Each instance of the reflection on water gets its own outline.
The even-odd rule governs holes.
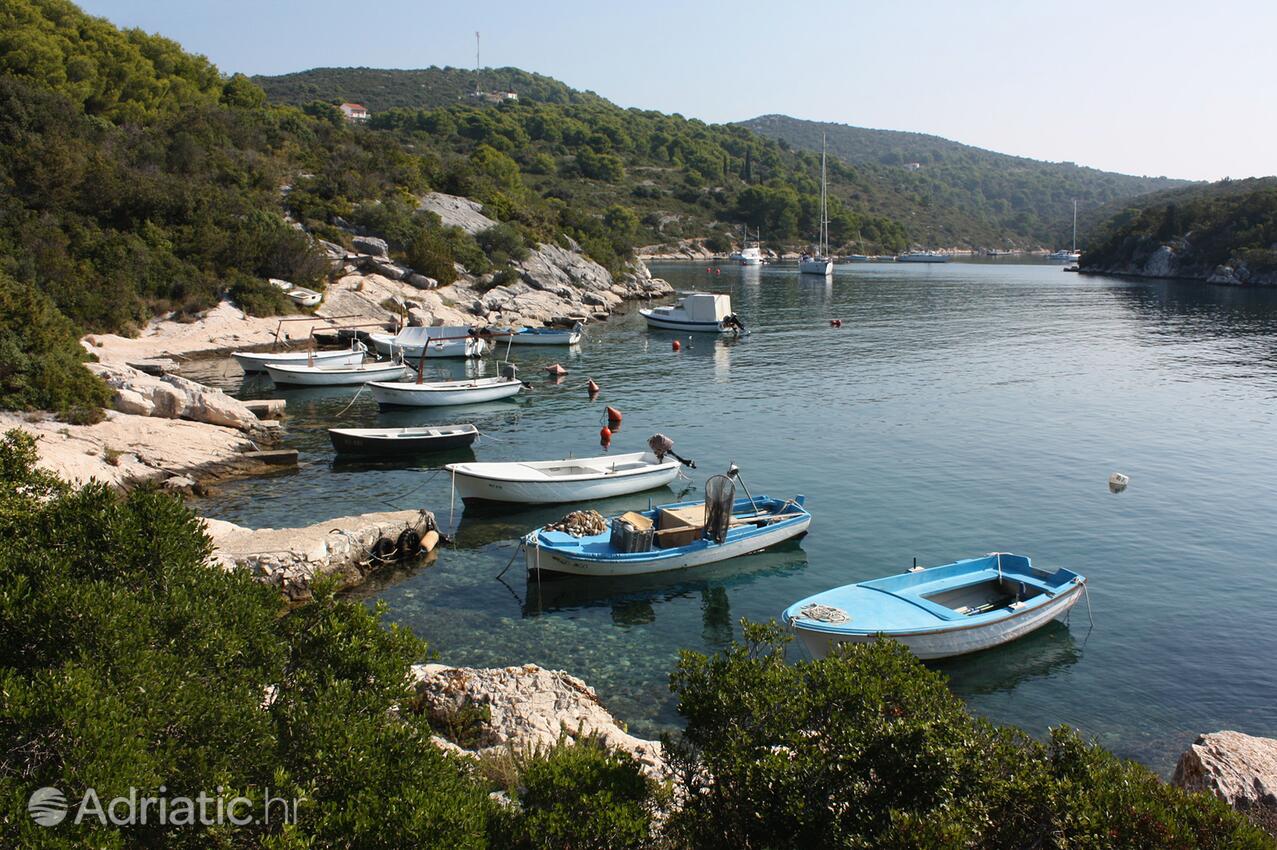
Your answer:
[[[242,386],[230,362],[196,365],[206,379],[247,395],[288,398],[288,442],[301,451],[302,465],[294,475],[229,484],[199,509],[246,525],[289,526],[375,509],[430,507],[458,542],[428,566],[395,575],[376,591],[393,618],[416,629],[451,664],[505,665],[530,661],[581,675],[636,734],[651,735],[678,721],[666,679],[680,649],[716,650],[728,643],[739,619],[768,620],[794,600],[828,588],[927,564],[998,550],[1029,553],[1040,567],[1070,567],[1088,576],[1096,627],[1075,609],[1071,627],[1055,626],[1007,647],[938,665],[975,712],[1041,734],[1049,725],[1070,722],[1119,752],[1165,771],[1196,733],[1223,728],[1277,734],[1277,634],[1268,603],[1277,593],[1270,518],[1276,503],[1277,292],[1083,276],[1003,261],[978,264],[839,266],[831,280],[801,278],[792,266],[705,273],[703,265],[653,266],[678,288],[728,291],[751,333],[741,340],[679,336],[647,331],[634,311],[591,326],[577,351],[513,348],[511,356],[531,385],[513,401],[465,408],[380,412],[365,392],[276,390],[266,380]],[[608,404],[625,413],[612,452],[638,451],[659,430],[696,463],[691,488],[737,461],[754,495],[806,495],[814,517],[810,534],[795,548],[629,584],[527,581],[519,563],[495,581],[527,530],[563,516],[571,506],[481,512],[455,505],[439,455],[407,459],[401,464],[334,465],[326,428],[474,422],[484,434],[472,452],[481,461],[599,455],[598,436]],[[434,375],[496,374],[491,357],[481,362],[436,361]],[[648,507],[648,493],[591,506],[606,512]],[[1128,489],[1115,497],[1106,482],[1115,470],[1131,476]],[[560,383],[545,379],[544,368],[558,361],[570,372]],[[591,377],[603,388],[593,401],[584,388]],[[651,493],[657,502],[678,498],[674,490]]]

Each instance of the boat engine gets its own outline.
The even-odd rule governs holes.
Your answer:
[[[659,461],[663,460],[666,455],[673,457],[689,468],[693,469],[697,468],[694,460],[683,458],[673,451],[673,441],[665,435],[658,433],[649,438],[648,443],[649,448]]]
[[[737,314],[733,313],[725,317],[722,322],[724,328],[732,329],[738,334],[746,333],[746,329],[743,323]]]

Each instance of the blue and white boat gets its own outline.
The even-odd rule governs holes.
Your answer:
[[[756,552],[805,534],[812,518],[804,506],[805,500],[800,494],[791,499],[778,499],[765,496],[732,500],[711,507],[707,513],[705,500],[680,502],[613,517],[601,533],[577,537],[565,531],[539,528],[524,537],[526,565],[531,574],[553,573],[598,576],[627,576],[690,568]]]
[[[882,635],[902,642],[920,659],[937,659],[984,650],[1019,638],[1066,614],[1084,594],[1085,578],[1065,568],[1049,571],[1033,567],[1028,557],[996,552],[986,556],[928,568],[915,568],[900,574],[831,589],[796,602],[784,611],[781,618],[796,634],[813,657],[824,658],[840,642],[869,642]]]
[[[559,328],[543,328],[524,327],[509,334],[508,338],[511,343],[522,345],[574,345],[580,342],[582,334],[582,326],[578,324],[569,329]]]
[[[693,292],[685,295],[672,306],[664,306],[639,310],[650,328],[679,331],[719,333],[745,333],[744,325],[732,311],[730,296],[726,294]]]

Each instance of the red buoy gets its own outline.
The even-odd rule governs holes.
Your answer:
[[[678,352],[681,348],[681,344],[677,339],[672,342],[672,350]]]
[[[596,382],[594,382],[592,378],[587,381],[587,390],[591,398],[595,396],[599,393],[600,389]]]
[[[620,423],[623,417],[621,412],[614,407],[608,406],[606,409],[606,413],[609,423]]]
[[[612,432],[606,425],[600,429],[600,444],[605,448],[610,444],[612,436]]]
[[[552,376],[563,376],[568,373],[566,369],[559,364],[557,363],[545,368],[547,373]]]

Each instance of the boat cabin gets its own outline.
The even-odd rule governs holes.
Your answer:
[[[690,293],[682,298],[676,308],[681,308],[689,321],[700,322],[720,322],[731,315],[731,300],[729,295],[714,293]]]

